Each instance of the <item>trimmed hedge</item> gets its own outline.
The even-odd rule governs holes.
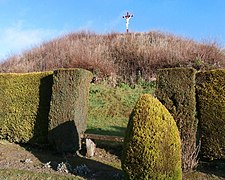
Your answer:
[[[200,124],[202,144],[201,149],[201,153],[204,158],[211,159],[225,159],[225,69],[214,70],[205,72],[201,72],[197,73],[196,78],[197,80],[196,85],[197,93],[197,97],[198,115]]]
[[[51,101],[51,106],[49,116],[49,142],[56,148],[58,152],[72,152],[76,151],[80,149],[80,136],[86,129],[86,125],[88,109],[88,101],[89,87],[92,77],[92,73],[86,70],[80,69],[61,69],[54,71],[53,85],[52,90],[53,93]]]
[[[158,70],[157,75],[157,83],[156,96],[169,111],[171,113],[175,120],[179,130],[182,143],[182,167],[184,171],[188,171],[192,169],[196,164],[196,143],[197,123],[197,118],[195,117],[196,109],[195,86],[195,77],[196,71],[191,68],[169,68],[167,69],[162,69]]]
[[[130,117],[125,136],[124,145],[121,162],[122,164],[122,168],[124,171],[127,178],[131,180],[166,179],[177,180],[182,179],[181,158],[181,144],[178,130],[175,122],[173,118],[166,108],[155,98],[147,94],[145,94],[140,97]]]
[[[0,95],[1,99],[0,104],[0,139],[6,139],[12,142],[29,142],[34,143],[38,142],[43,143],[47,141],[48,127],[48,115],[52,90],[52,72],[41,72],[43,73],[11,74],[0,74]]]

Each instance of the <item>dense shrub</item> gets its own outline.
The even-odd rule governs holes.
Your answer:
[[[0,98],[1,96],[0,105],[0,138],[6,139],[13,142],[23,142],[40,143],[47,142],[48,126],[48,115],[50,106],[50,102],[52,90],[52,72],[45,72],[41,73],[19,74],[0,74]]]
[[[192,169],[197,163],[196,155],[196,142],[197,124],[197,120],[195,116],[196,110],[195,85],[195,70],[191,68],[170,68],[166,69],[160,69],[157,74],[157,85],[156,96],[169,111],[171,113],[175,120],[179,130],[182,143],[182,167],[184,171],[188,171]]]
[[[181,160],[181,144],[177,127],[175,122],[173,118],[164,106],[156,99],[150,95],[145,94],[140,97],[130,117],[126,132],[122,157],[121,161],[122,163],[122,167],[128,179],[137,179],[141,180],[146,179],[171,179],[175,180],[182,179]]]
[[[221,70],[215,70],[204,72],[200,72],[196,74],[197,80],[196,86],[197,88],[197,99],[198,115],[200,123],[201,134],[202,144],[201,149],[201,153],[204,158],[211,159],[225,159],[225,69]]]
[[[49,115],[49,140],[52,145],[60,152],[70,152],[78,150],[80,147],[80,136],[86,129],[87,123],[88,101],[89,85],[91,81],[92,77],[92,73],[86,70],[80,69],[60,69],[55,71],[54,70],[53,78],[52,97],[51,101],[51,105]]]

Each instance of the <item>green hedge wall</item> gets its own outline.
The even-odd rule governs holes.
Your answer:
[[[195,88],[195,75],[196,71],[191,68],[169,68],[167,69],[162,69],[158,70],[157,75],[157,83],[156,96],[169,111],[171,113],[175,120],[179,130],[182,143],[182,167],[184,171],[188,171],[192,169],[195,164],[193,155],[196,150],[196,140],[197,124],[197,120],[195,116],[196,109]]]
[[[60,152],[70,152],[78,150],[80,147],[80,134],[86,130],[86,125],[88,109],[88,100],[89,88],[90,82],[92,78],[92,73],[86,70],[80,69],[60,69],[55,71],[54,70],[53,80],[53,84],[52,91],[53,93],[51,101],[51,106],[49,116],[49,142]]]
[[[200,125],[202,140],[201,153],[204,158],[211,159],[225,159],[225,69],[214,70],[205,72],[201,72],[197,73],[196,78],[197,100],[198,114]]]
[[[139,99],[130,117],[126,133],[121,161],[123,169],[128,179],[132,180],[165,179],[177,180],[182,179],[181,158],[181,141],[179,136],[179,132],[175,122],[172,116],[165,107],[161,104],[159,100],[148,94],[143,94]]]
[[[13,142],[32,142],[30,143],[42,142],[42,143],[47,141],[48,127],[48,115],[52,90],[52,72],[45,72],[41,73],[17,74],[0,74],[0,98],[1,96],[0,105],[0,139],[6,139]]]

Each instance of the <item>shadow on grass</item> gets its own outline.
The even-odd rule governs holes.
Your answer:
[[[119,168],[114,168],[119,166],[117,160],[115,167],[111,167],[112,162],[108,161],[109,159],[93,157],[94,158],[87,158],[81,155],[77,151],[79,150],[80,142],[77,128],[74,121],[67,121],[55,127],[54,129],[50,130],[48,134],[50,142],[49,144],[41,145],[35,144],[37,145],[21,145],[39,159],[39,161],[43,164],[43,168],[50,168],[56,171],[64,173],[67,171],[71,174],[82,177],[86,179],[97,179],[101,180],[109,179],[107,180],[113,179],[111,180],[118,179],[123,179],[123,173]],[[120,150],[118,147],[114,148],[109,144],[102,143],[98,142],[96,146],[105,150],[105,151],[115,155],[120,156]]]
[[[64,172],[65,175],[65,170],[69,170],[70,175],[79,176],[88,179],[104,180],[106,179],[110,180],[123,179],[123,173],[121,170],[109,165],[106,163],[101,162],[91,158],[87,158],[82,156],[75,153],[62,154],[53,149],[50,145],[35,145],[21,144],[24,148],[38,158],[41,163],[43,164],[43,168],[50,168],[56,171],[60,172],[60,171]],[[64,164],[64,167],[61,166]],[[50,166],[47,165],[49,164]]]
[[[105,140],[93,140],[96,145],[96,147],[103,149],[107,152],[111,154],[116,155],[120,160],[122,151],[123,146],[123,142],[103,141]],[[101,135],[113,136],[124,137],[125,135],[126,128],[118,126],[110,126],[110,130],[106,130],[99,128],[87,129],[85,133],[87,133]]]
[[[211,174],[213,177],[213,175],[223,178],[225,178],[225,160],[218,160],[208,161],[204,160],[206,161],[200,161],[198,167],[197,166],[197,171],[204,173]]]
[[[103,129],[99,128],[89,128],[86,130],[86,134],[87,133],[95,134],[104,135],[124,137],[125,135],[126,128],[118,126],[110,126],[109,128],[110,130]]]

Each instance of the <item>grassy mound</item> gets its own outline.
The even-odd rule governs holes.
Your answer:
[[[225,55],[218,47],[215,43],[201,43],[193,41],[189,39],[169,34],[158,32],[136,33],[123,34],[117,33],[112,33],[103,35],[99,35],[92,33],[78,32],[80,33],[71,33],[48,42],[44,43],[37,47],[23,53],[23,54],[10,57],[0,64],[0,72],[23,72],[44,71],[62,68],[69,68],[73,67],[86,69],[92,71],[96,76],[105,78],[113,75],[118,81],[122,81],[128,83],[135,83],[141,78],[149,82],[153,76],[154,77],[157,69],[167,67],[193,67],[196,69],[210,69],[218,67],[225,67]]]

